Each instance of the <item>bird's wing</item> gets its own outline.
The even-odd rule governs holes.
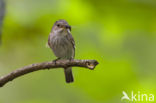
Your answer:
[[[51,34],[50,32],[48,39],[48,43],[47,43],[49,47],[51,47],[50,42],[50,38]]]
[[[50,48],[50,47],[48,43],[48,41],[45,45],[46,48]]]
[[[50,47],[50,36],[49,34],[48,40],[48,44]]]
[[[75,42],[71,34],[69,33],[67,36],[67,38],[71,43],[73,47],[74,51],[74,56],[72,57],[75,57]]]

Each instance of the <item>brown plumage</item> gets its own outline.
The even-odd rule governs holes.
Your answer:
[[[48,40],[48,44],[50,48],[51,48],[54,53],[57,58],[58,56],[58,59],[70,59],[70,60],[74,58],[75,54],[75,43],[73,38],[70,32],[71,30],[71,26],[69,26],[69,24],[64,20],[58,20],[60,21],[56,21],[53,26],[50,34]],[[64,71],[66,79],[66,82],[69,83],[74,81],[72,73],[72,68],[70,67],[66,68],[65,67]]]

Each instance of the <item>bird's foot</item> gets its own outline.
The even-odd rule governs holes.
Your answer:
[[[61,58],[58,58],[52,61],[55,63],[56,66],[56,62]]]
[[[69,61],[73,61],[75,59],[71,58],[70,57]]]

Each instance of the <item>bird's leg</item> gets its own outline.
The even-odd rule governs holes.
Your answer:
[[[56,59],[52,61],[55,63],[56,66],[56,62],[60,59],[62,58],[59,57]]]
[[[69,61],[75,60],[73,58],[69,58]]]

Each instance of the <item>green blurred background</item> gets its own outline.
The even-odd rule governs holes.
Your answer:
[[[5,18],[3,22],[2,43],[0,47],[0,76],[4,75],[16,69],[29,64],[46,61],[50,61],[56,58],[50,49],[45,46],[47,42],[50,31],[54,22],[59,19],[65,19],[72,27],[72,34],[76,43],[76,59],[95,59],[99,61],[99,65],[92,71],[87,69],[75,67],[73,69],[75,80],[75,82],[71,84],[66,84],[65,81],[63,69],[46,70],[34,72],[16,79],[12,82],[10,82],[0,89],[0,103],[121,103],[122,91],[126,91],[129,95],[132,91],[150,94],[156,94],[156,0],[6,0],[6,11]]]

